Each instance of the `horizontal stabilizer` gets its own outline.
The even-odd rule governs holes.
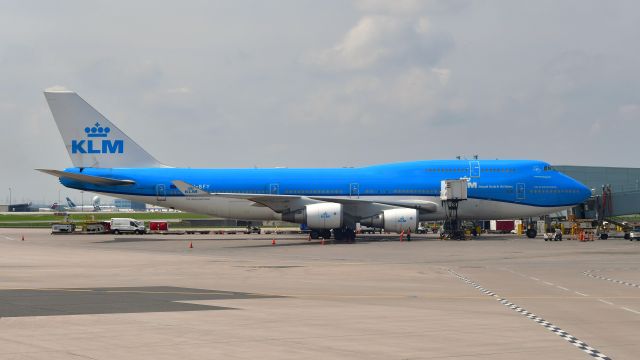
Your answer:
[[[72,173],[58,170],[42,169],[35,169],[41,172],[49,174],[55,176],[59,178],[65,178],[96,185],[109,186],[117,186],[132,185],[136,182],[132,180],[122,180],[96,176],[86,175],[78,173]]]

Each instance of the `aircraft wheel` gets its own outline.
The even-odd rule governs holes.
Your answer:
[[[310,235],[311,239],[315,239],[314,240],[319,238],[320,237],[320,233],[319,232],[315,230],[311,230]]]
[[[602,234],[600,234],[600,239],[605,240],[609,239],[608,238],[608,234],[604,233]]]
[[[527,229],[526,234],[527,237],[530,238],[535,238],[537,235],[537,231],[534,229]]]
[[[327,229],[326,230],[322,230],[319,235],[325,239],[330,239],[331,237],[331,230]]]
[[[346,238],[351,242],[355,242],[356,236],[356,235],[355,231],[351,229],[347,229],[346,232]]]

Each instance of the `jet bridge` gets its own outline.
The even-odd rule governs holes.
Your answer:
[[[611,217],[636,214],[640,214],[640,191],[611,192],[611,189],[604,189],[602,194],[591,197],[586,203],[574,208],[574,214],[582,218],[587,218],[601,220],[607,219]]]
[[[610,217],[640,213],[640,168],[587,166],[572,166],[560,165],[553,168],[581,182],[593,191],[594,196],[583,205],[574,208],[574,213],[577,218],[585,218],[602,220]]]

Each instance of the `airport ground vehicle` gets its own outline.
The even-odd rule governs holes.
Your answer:
[[[630,241],[637,240],[635,241],[640,241],[640,227],[636,227],[632,230],[630,231],[629,235],[629,239]]]
[[[261,228],[256,226],[247,226],[247,227],[244,233],[247,234],[260,234],[261,232]]]
[[[58,224],[53,224],[52,227],[52,234],[69,233],[74,233],[76,228],[75,224],[71,223],[60,223]]]
[[[131,233],[142,234],[146,233],[146,229],[144,223],[140,221],[134,219],[128,218],[112,218],[110,224],[111,231],[115,234],[126,233]]]
[[[360,225],[358,229],[359,232],[364,234],[365,233],[370,234],[374,234],[380,230],[377,229],[372,227],[361,225]]]

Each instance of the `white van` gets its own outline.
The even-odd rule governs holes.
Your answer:
[[[146,230],[144,223],[140,221],[134,219],[128,218],[111,218],[111,232],[115,234],[125,233],[127,232],[141,234],[145,234]]]

